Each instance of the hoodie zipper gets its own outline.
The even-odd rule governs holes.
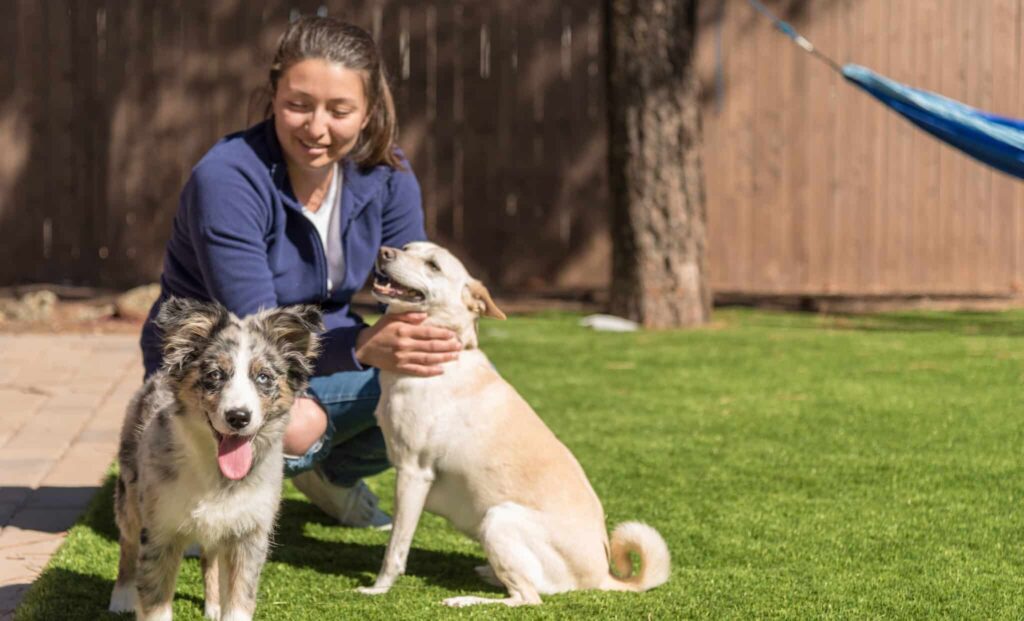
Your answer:
[[[316,251],[317,267],[319,271],[318,276],[320,291],[320,303],[323,304],[329,300],[329,292],[327,288],[327,266],[326,251],[314,224],[302,213],[303,206],[296,201],[298,208],[298,215],[307,229],[307,235],[311,234]],[[271,175],[281,188],[286,181],[286,169],[274,163],[271,167]],[[341,206],[336,204],[335,209]],[[281,178],[278,178],[279,173]]]

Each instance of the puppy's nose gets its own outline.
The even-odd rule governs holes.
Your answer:
[[[397,257],[398,250],[392,247],[382,246],[379,252],[379,257],[380,261],[384,262],[388,262],[393,260]]]
[[[251,413],[245,409],[232,409],[227,412],[225,416],[226,420],[231,427],[236,430],[240,430],[246,427],[249,423],[251,419]]]

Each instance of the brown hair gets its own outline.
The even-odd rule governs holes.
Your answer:
[[[271,97],[275,96],[279,78],[294,64],[307,59],[323,59],[361,73],[368,106],[368,120],[357,143],[347,157],[362,168],[385,164],[397,169],[403,168],[395,149],[398,130],[393,100],[378,50],[371,36],[363,29],[331,17],[305,16],[291,22],[279,40],[278,48],[270,68],[268,86]],[[272,108],[269,103],[267,109],[267,117]]]

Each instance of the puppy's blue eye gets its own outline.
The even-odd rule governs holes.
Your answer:
[[[269,375],[265,373],[260,373],[256,378],[257,383],[262,386],[268,385],[272,381]]]
[[[224,376],[222,372],[218,369],[210,371],[206,373],[206,380],[210,382],[218,382],[222,380]]]

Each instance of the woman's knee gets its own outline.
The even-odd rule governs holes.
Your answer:
[[[326,413],[315,400],[303,397],[296,400],[290,412],[290,419],[285,431],[284,442],[284,453],[291,455],[304,455],[325,433],[327,426],[327,417]]]

